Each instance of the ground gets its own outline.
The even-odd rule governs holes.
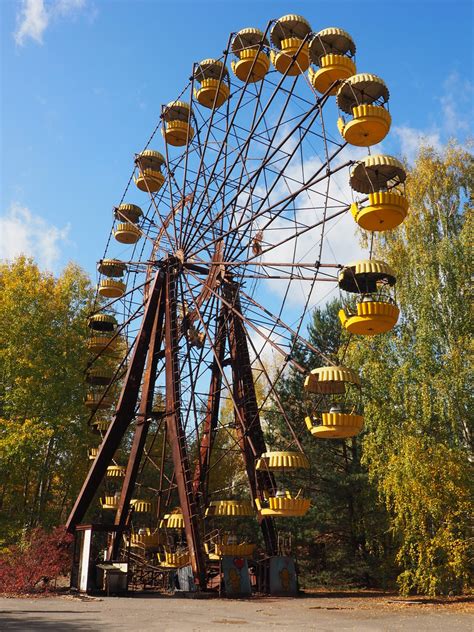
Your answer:
[[[359,593],[311,593],[295,599],[281,598],[254,598],[250,600],[198,599],[164,597],[149,594],[124,598],[111,597],[85,598],[67,596],[43,598],[0,598],[0,631],[37,632],[100,632],[130,630],[137,632],[156,630],[161,632],[222,631],[257,630],[339,632],[349,631],[364,632],[424,632],[470,632],[474,630],[473,603],[467,598],[437,600],[417,599],[403,599],[388,593],[364,591]]]

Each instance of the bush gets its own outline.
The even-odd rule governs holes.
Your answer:
[[[0,557],[0,589],[7,593],[24,593],[51,590],[53,580],[68,573],[71,565],[71,553],[73,537],[65,532],[64,527],[57,527],[50,533],[41,528],[37,528],[25,534],[21,543],[3,551]]]

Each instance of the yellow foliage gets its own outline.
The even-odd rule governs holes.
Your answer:
[[[12,531],[42,520],[55,522],[60,519],[65,499],[70,499],[80,479],[76,474],[84,469],[82,456],[87,439],[86,413],[83,406],[84,392],[83,374],[87,356],[85,341],[88,334],[86,317],[93,295],[88,278],[76,265],[68,265],[59,278],[41,270],[29,259],[21,257],[12,262],[0,264],[0,374],[0,452],[3,466],[0,470],[0,482],[4,493],[0,540]]]
[[[471,255],[474,162],[472,154],[452,144],[441,155],[431,148],[422,148],[408,179],[409,215],[399,229],[375,236],[374,256],[387,262],[397,273],[397,300],[401,309],[400,323],[393,333],[377,337],[369,341],[362,340],[352,347],[349,360],[352,366],[359,366],[364,380],[366,433],[363,445],[363,459],[390,513],[392,533],[398,548],[397,559],[401,569],[399,584],[403,592],[415,591],[433,594],[451,590],[460,591],[468,581],[470,517],[469,513],[472,400],[471,393],[472,375],[470,331],[469,271],[466,265]]]

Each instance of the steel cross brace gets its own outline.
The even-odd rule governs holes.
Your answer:
[[[98,454],[91,467],[66,524],[67,531],[73,532],[78,523],[82,520],[93,499],[111,461],[129,425],[134,417],[144,368],[164,277],[162,269],[158,267],[154,278],[141,325],[119,399],[115,414],[99,449]]]
[[[238,285],[234,283],[227,283],[223,289],[227,300],[231,303],[234,309],[230,311],[228,325],[229,350],[231,361],[234,402],[239,410],[236,416],[237,435],[244,459],[253,502],[257,498],[264,501],[264,491],[270,491],[276,488],[273,474],[268,471],[256,471],[256,459],[267,450],[260,421],[258,405],[246,336],[242,320],[235,312],[241,313]],[[278,554],[278,543],[274,520],[270,517],[259,517],[259,521],[265,543],[266,551],[270,557]]]

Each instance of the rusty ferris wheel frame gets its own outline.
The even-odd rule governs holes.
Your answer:
[[[72,531],[84,517],[128,428],[133,426],[133,438],[115,519],[118,532],[128,526],[133,514],[130,503],[143,463],[147,460],[146,442],[153,416],[153,400],[159,387],[164,391],[165,409],[157,428],[166,434],[161,462],[155,465],[158,479],[157,516],[161,514],[172,493],[176,491],[183,514],[191,564],[196,581],[204,588],[205,578],[202,520],[209,497],[208,485],[223,393],[231,399],[235,417],[236,445],[244,460],[251,499],[263,499],[264,491],[276,487],[272,472],[257,472],[255,461],[266,449],[261,422],[262,408],[271,399],[285,420],[290,434],[288,444],[302,450],[298,435],[274,389],[288,365],[305,372],[292,355],[297,344],[319,353],[300,333],[315,283],[324,281],[337,285],[338,262],[321,263],[326,225],[348,211],[350,205],[328,194],[331,176],[354,163],[339,160],[346,143],[327,133],[323,112],[336,81],[324,95],[318,96],[304,75],[289,76],[298,54],[284,73],[271,72],[258,85],[247,82],[231,83],[231,97],[223,108],[205,112],[194,99],[194,78],[187,87],[196,134],[178,157],[172,157],[166,144],[166,183],[158,193],[149,192],[149,208],[140,227],[144,243],[141,252],[137,247],[127,261],[129,289],[122,298],[100,306],[100,311],[121,307],[125,319],[114,335],[134,340],[115,374],[115,381],[121,378],[121,392],[114,415],[67,522],[67,528]],[[305,304],[293,326],[284,320],[284,306],[290,285],[304,282],[308,290]],[[287,284],[279,309],[273,310],[256,300],[256,284],[263,282],[269,286],[273,283]],[[283,359],[277,372],[270,377],[253,340],[256,334]],[[296,246],[300,237],[318,229],[315,261],[302,261]],[[273,518],[259,518],[267,555],[277,553],[277,537]],[[264,403],[258,403],[254,383],[256,368],[266,382]],[[164,473],[165,452],[169,447],[174,472],[171,478]],[[201,331],[201,345],[191,345],[189,330]],[[319,154],[319,163],[307,175],[306,160]],[[117,536],[110,552],[114,558],[121,544]],[[278,261],[281,251],[292,252],[291,260]],[[222,61],[226,65],[230,51],[231,34]],[[159,122],[146,147],[152,144]],[[135,168],[142,171],[138,154]],[[196,451],[190,455],[191,438]],[[308,94],[302,97],[301,83]],[[114,385],[113,379],[102,396]]]

